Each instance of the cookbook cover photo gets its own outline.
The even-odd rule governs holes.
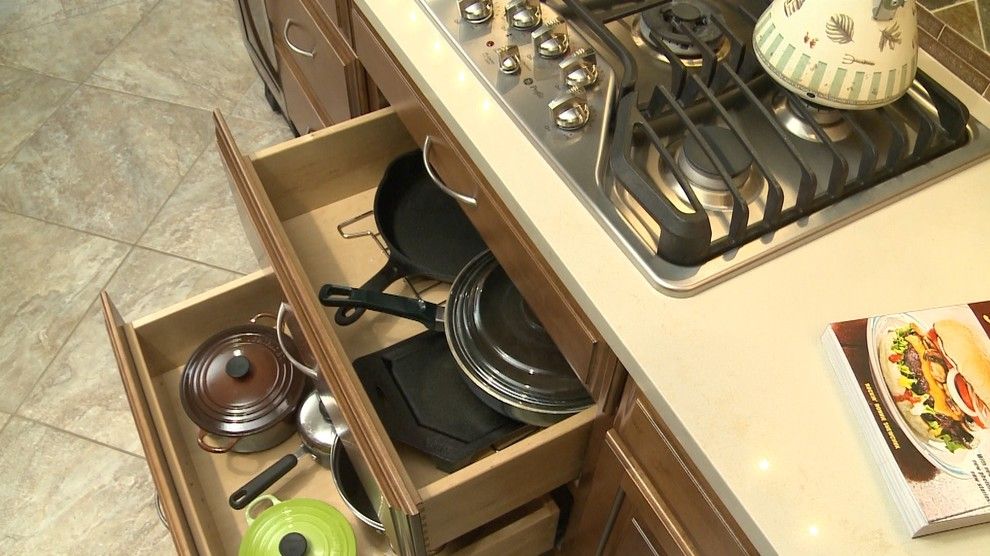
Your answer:
[[[990,301],[873,317],[831,324],[822,337],[829,360],[863,431],[869,449],[879,463],[879,469],[914,537],[990,521],[990,358]]]

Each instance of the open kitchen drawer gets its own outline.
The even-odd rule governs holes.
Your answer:
[[[243,513],[227,506],[228,495],[268,465],[300,444],[296,435],[274,449],[252,454],[210,454],[197,447],[197,428],[183,413],[179,396],[179,382],[185,361],[201,341],[224,328],[244,323],[255,314],[275,309],[283,298],[273,273],[269,269],[249,275],[182,303],[126,324],[105,292],[102,299],[108,331],[165,518],[179,554],[235,554],[246,525]],[[527,546],[529,554],[538,554],[552,547],[559,512],[550,497],[543,497],[446,545],[444,554],[503,554],[507,542]],[[308,457],[269,491],[282,499],[301,497],[320,499],[340,509],[354,527],[360,554],[380,554],[388,550],[387,538],[359,522],[347,509],[333,485],[330,472]]]
[[[218,141],[237,196],[291,306],[324,380],[337,399],[341,417],[350,430],[342,438],[353,459],[365,462],[357,468],[370,490],[379,489],[388,506],[382,516],[390,536],[404,553],[423,553],[437,550],[444,544],[579,477],[596,408],[591,408],[548,428],[540,430],[451,474],[440,473],[425,455],[391,442],[350,361],[422,331],[420,324],[369,312],[353,325],[341,328],[333,324],[333,311],[318,304],[317,291],[323,283],[361,284],[384,263],[384,256],[371,238],[346,239],[338,232],[338,225],[372,208],[375,189],[389,162],[399,155],[416,148],[396,114],[387,108],[247,156],[239,151],[221,114],[215,114]],[[442,286],[427,293],[443,300]]]
[[[426,99],[361,13],[355,9],[351,16],[355,50],[362,65],[394,108],[416,143],[424,149],[436,174],[435,179],[456,197],[464,210],[568,361],[584,382],[601,406],[606,406],[611,398],[619,398],[621,378],[617,358],[515,218],[454,137],[439,115]]]

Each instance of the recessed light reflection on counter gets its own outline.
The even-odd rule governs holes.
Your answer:
[[[435,51],[439,51],[441,47],[441,44],[439,39],[438,39],[434,41],[433,47]]]
[[[488,112],[491,108],[491,101],[488,99],[484,99],[482,103],[482,110]]]
[[[769,460],[765,458],[761,458],[757,464],[757,468],[761,471],[767,471],[770,469],[771,465]]]
[[[808,532],[812,537],[816,537],[819,536],[820,532],[819,527],[816,525],[812,525],[808,527]]]

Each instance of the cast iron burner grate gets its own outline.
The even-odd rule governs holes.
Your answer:
[[[694,34],[722,59],[728,53],[730,44],[721,29],[713,21],[719,10],[704,0],[672,0],[661,5],[644,10],[638,17],[631,30],[633,39],[636,44],[655,52],[658,59],[670,63],[665,51],[669,49],[687,66],[696,67],[702,64],[703,60],[701,51],[681,28],[690,28]],[[667,47],[662,49],[661,42]]]
[[[962,146],[968,141],[968,110],[942,86],[919,70],[917,81],[923,88],[887,107],[861,112],[820,110],[773,83],[757,61],[750,37],[733,33],[719,12],[705,12],[701,29],[686,6],[692,4],[701,12],[708,2],[683,0],[608,3],[601,0],[563,0],[571,13],[622,63],[621,79],[612,111],[612,139],[609,166],[619,193],[639,219],[648,221],[658,257],[678,265],[695,266],[768,234]],[[678,36],[700,63],[682,61],[680,43],[670,39],[650,42],[671,63],[671,82],[658,84],[641,104],[635,58],[605,24],[639,14],[643,17],[674,7],[689,17],[665,19],[669,37]],[[742,159],[758,178],[762,190],[756,199],[740,176]],[[754,27],[762,7],[739,1],[733,8]],[[713,49],[714,28],[729,45],[727,56]],[[685,164],[673,137],[689,147],[693,164]],[[703,166],[705,181],[687,174]],[[656,177],[665,173],[674,181],[673,189]],[[717,188],[721,196],[717,204],[711,201],[710,193]],[[765,152],[783,153],[769,160]]]

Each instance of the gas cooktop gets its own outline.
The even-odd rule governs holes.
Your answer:
[[[419,0],[436,24],[541,152],[653,285],[670,295],[690,295],[981,160],[990,152],[988,132],[949,91],[920,71],[908,95],[888,106],[866,111],[843,111],[812,105],[774,83],[758,63],[752,41],[777,41],[774,28],[754,28],[767,2],[710,0],[554,0]]]

